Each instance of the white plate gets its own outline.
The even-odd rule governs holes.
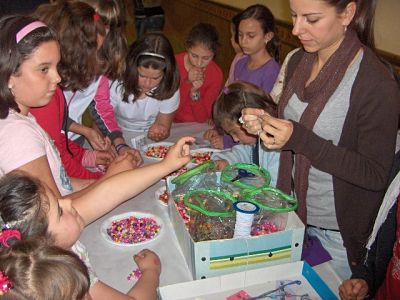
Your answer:
[[[166,203],[158,198],[161,196],[159,195],[163,194],[164,191],[166,191],[166,188],[167,187],[164,186],[160,187],[160,188],[156,190],[155,194],[155,198],[159,203],[160,205],[168,207],[168,203]]]
[[[157,147],[162,146],[169,147],[175,144],[171,142],[160,142],[158,143],[154,143],[148,144],[142,148],[143,156],[144,157],[148,159],[155,160],[159,161],[163,159],[164,158],[158,158],[150,156],[148,156],[144,153],[150,148],[153,147]]]
[[[100,229],[100,232],[103,238],[108,242],[114,245],[126,247],[132,247],[140,245],[146,244],[153,241],[159,237],[162,233],[164,228],[164,225],[161,219],[153,214],[141,212],[128,212],[126,213],[121,214],[114,216],[113,216],[104,221],[103,222]],[[131,244],[127,243],[120,243],[113,241],[109,235],[108,236],[107,230],[111,225],[113,221],[121,220],[129,217],[133,216],[137,218],[152,218],[157,222],[160,227],[159,233],[153,238],[145,241]]]

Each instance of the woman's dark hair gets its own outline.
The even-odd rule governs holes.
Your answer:
[[[357,7],[355,15],[353,19],[349,25],[349,27],[356,31],[358,37],[362,43],[370,48],[375,51],[374,30],[374,18],[376,6],[376,0],[368,0],[370,1],[362,0],[323,0],[329,5],[335,7],[338,14],[342,13],[350,2],[355,2]]]
[[[242,108],[259,108],[264,110],[269,114],[275,117],[277,116],[277,104],[272,100],[271,96],[255,85],[244,81],[236,81],[224,88],[221,94],[213,105],[213,119],[217,126],[221,126],[222,123],[227,120],[237,123],[241,115]]]
[[[46,299],[73,300],[83,299],[88,292],[90,287],[90,280],[87,268],[80,258],[72,252],[47,243],[46,240],[40,239],[39,240],[23,241],[5,250],[0,253],[0,268],[13,284],[13,288],[3,295],[1,299]]]
[[[19,171],[13,171],[6,175],[0,179],[0,222],[0,226],[18,230],[20,231],[22,240],[44,237],[51,239],[48,230],[48,219],[49,203],[47,199],[45,191],[39,180],[35,179],[23,172]],[[17,242],[17,240],[7,241],[9,245]]]
[[[56,33],[48,27],[43,26],[33,30],[29,33],[17,43],[16,40],[16,36],[19,31],[27,25],[37,20],[38,19],[28,16],[6,16],[0,20],[0,26],[1,30],[0,37],[0,119],[5,119],[8,115],[10,108],[20,112],[14,96],[9,88],[8,84],[11,76],[19,74],[19,68],[23,62],[31,56],[31,55],[42,43],[50,41],[57,41]]]
[[[97,34],[102,35],[106,32],[104,24],[101,19],[95,16],[95,11],[90,5],[83,2],[57,1],[55,3],[42,5],[35,11],[35,15],[55,30],[59,37],[61,49],[61,60],[58,67],[59,73],[62,79],[60,85],[63,89],[74,90],[82,90],[87,88],[96,78],[99,74],[97,59]]]
[[[241,21],[249,18],[257,20],[261,26],[264,33],[272,32],[273,36],[271,40],[266,44],[266,49],[271,56],[279,63],[279,54],[280,40],[277,31],[275,23],[275,19],[271,11],[264,5],[257,4],[248,7],[237,16],[235,17],[238,24],[238,28]],[[237,29],[235,37],[236,42],[239,43],[238,35],[238,31]]]
[[[202,44],[212,51],[215,56],[220,45],[219,42],[219,37],[218,33],[216,29],[213,25],[206,23],[200,23],[192,27],[187,36],[185,41],[185,45],[186,49],[191,48],[200,44]]]
[[[172,97],[179,87],[179,72],[176,65],[173,49],[167,38],[163,34],[151,33],[145,35],[140,39],[136,41],[130,46],[126,60],[126,68],[123,77],[122,84],[124,92],[123,97],[123,102],[128,102],[128,97],[133,94],[134,96],[134,101],[141,95],[141,91],[138,85],[139,78],[138,67],[150,68],[163,71],[163,77],[159,85],[152,93],[151,97],[152,97],[158,100],[164,100]]]

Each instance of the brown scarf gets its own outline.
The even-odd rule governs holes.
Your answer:
[[[280,99],[278,109],[278,116],[284,119],[284,110],[293,94],[296,94],[300,101],[308,103],[308,104],[299,121],[300,124],[304,125],[307,129],[312,130],[315,123],[330,97],[332,96],[343,78],[346,71],[361,47],[361,44],[355,32],[351,30],[348,30],[344,39],[338,49],[331,56],[322,68],[316,78],[306,88],[306,83],[310,76],[313,65],[317,57],[317,53],[308,53],[302,50],[300,61],[293,74],[286,86]],[[308,179],[311,163],[309,159],[303,155],[294,153],[289,150],[282,150],[280,158],[280,165],[279,169],[277,187],[287,193],[291,193],[292,189],[292,177],[293,161],[295,161],[294,186],[294,191],[299,203],[297,213],[302,221],[307,225],[307,218],[306,199],[308,187]]]

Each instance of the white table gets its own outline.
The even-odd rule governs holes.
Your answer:
[[[92,265],[100,280],[113,287],[121,291],[125,292],[131,288],[134,282],[127,280],[127,277],[136,267],[132,257],[136,253],[145,248],[149,248],[158,254],[162,263],[162,271],[160,281],[161,286],[192,280],[191,274],[186,264],[173,229],[169,219],[167,207],[160,204],[155,197],[155,191],[165,184],[160,181],[140,194],[121,205],[108,214],[88,226],[83,232],[80,239],[87,247]],[[101,237],[100,232],[100,228],[103,221],[112,216],[130,211],[139,211],[153,214],[161,218],[164,223],[164,229],[160,236],[147,244],[139,246],[125,247],[112,245]],[[171,136],[168,141],[176,141],[180,136],[191,135],[196,137],[198,143],[203,144],[202,133],[209,127],[205,124],[187,123],[185,124],[174,124],[171,132]],[[340,280],[328,264],[323,264],[314,268],[317,272],[331,288],[336,293]],[[123,133],[128,143],[133,134],[127,132]]]

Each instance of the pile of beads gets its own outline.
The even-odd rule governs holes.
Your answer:
[[[185,224],[188,224],[190,221],[190,216],[188,215],[186,207],[183,202],[178,202],[180,203],[176,203],[176,204],[178,211],[182,218]]]
[[[165,190],[161,195],[160,193],[159,200],[161,201],[166,205],[168,205],[169,197],[169,193]]]
[[[137,280],[141,277],[142,273],[139,268],[134,269],[129,275],[128,274],[127,280]]]
[[[152,146],[148,148],[145,152],[145,155],[149,157],[156,158],[164,158],[166,155],[170,147],[169,146],[165,146],[162,145],[158,146]]]
[[[273,233],[278,231],[277,225],[272,222],[266,221],[267,222],[263,222],[256,224],[255,223],[252,227],[251,234],[253,236],[263,235]]]
[[[114,242],[118,243],[122,243],[133,244],[143,242],[152,239],[156,237],[160,231],[160,227],[155,219],[146,217],[140,218],[133,216],[129,216],[131,217],[111,222],[111,227],[107,228],[107,232],[110,237]]]
[[[209,161],[211,158],[212,152],[196,152],[198,153],[193,153],[191,154],[193,162],[196,164],[201,164],[202,162]]]

